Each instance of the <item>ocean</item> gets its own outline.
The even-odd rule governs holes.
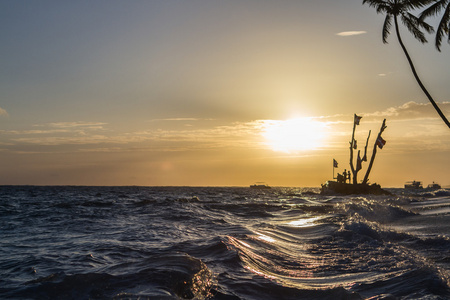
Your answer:
[[[106,187],[57,186],[0,186],[0,299],[250,299],[450,299],[450,189],[410,193],[403,189],[389,189],[394,194],[387,196],[354,195],[350,196],[321,196],[315,188],[276,188],[261,190],[238,187]]]

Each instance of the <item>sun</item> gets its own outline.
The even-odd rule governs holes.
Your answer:
[[[323,142],[325,137],[325,128],[326,124],[322,122],[316,121],[311,118],[296,118],[282,121],[271,120],[264,123],[262,134],[270,148],[275,151],[279,151],[288,153],[297,152],[308,150],[313,150],[323,146]]]

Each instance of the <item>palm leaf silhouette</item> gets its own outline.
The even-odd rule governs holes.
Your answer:
[[[427,13],[418,18],[410,13],[410,11],[422,8],[431,3],[436,2],[436,0],[363,0],[363,4],[368,4],[370,7],[374,7],[378,13],[387,14],[383,25],[382,34],[383,43],[387,43],[387,39],[391,32],[393,21],[394,27],[398,41],[407,59],[415,79],[426,96],[446,125],[450,128],[450,123],[440,109],[428,91],[423,84],[418,75],[412,60],[403,42],[399,29],[399,18],[405,27],[412,33],[414,37],[422,43],[426,43],[427,41],[422,29],[429,33],[434,32],[433,27],[428,24],[424,21],[424,17],[438,11],[440,7],[434,7]],[[444,26],[444,32],[448,32],[448,26]],[[438,2],[445,2],[446,5],[450,0],[442,0]]]

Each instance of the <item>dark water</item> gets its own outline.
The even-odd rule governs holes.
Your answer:
[[[450,190],[445,190],[406,196],[401,188],[392,196],[323,196],[311,194],[311,190],[296,188],[276,188],[269,190],[253,190],[248,188],[62,187],[44,187],[2,186],[0,192],[0,299],[300,299],[450,299]]]

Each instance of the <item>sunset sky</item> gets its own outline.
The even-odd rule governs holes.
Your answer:
[[[408,180],[420,180],[426,185],[434,181],[450,186],[450,131],[431,106],[415,81],[395,36],[391,34],[388,44],[382,44],[381,33],[384,16],[357,0],[290,0],[264,1],[260,0],[68,1],[35,1],[7,0],[0,3],[0,184],[73,185],[137,185],[246,186],[260,180],[274,186],[318,186],[333,176],[332,159],[339,161],[338,173],[349,168],[349,147],[354,113],[363,117],[356,131],[359,149],[363,149],[368,132],[371,128],[370,152],[384,117],[388,126],[382,136],[388,142],[378,153],[369,181],[388,187],[400,187]],[[434,36],[428,36],[429,44],[422,45],[403,29],[404,41],[415,63],[420,76],[446,116],[450,119],[450,45],[444,41],[441,53],[434,49]],[[363,179],[367,164],[357,177]]]

